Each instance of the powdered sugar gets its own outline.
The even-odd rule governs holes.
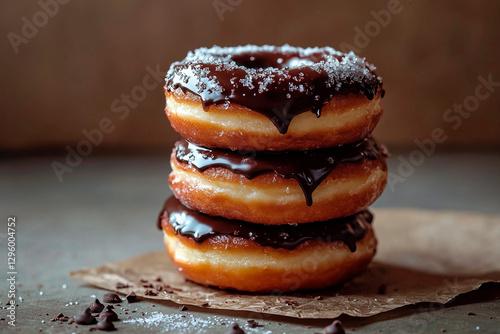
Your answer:
[[[176,65],[191,64],[191,72],[186,68],[181,71],[182,81],[186,83],[190,76],[198,77],[197,87],[201,93],[209,88],[215,92],[222,92],[223,88],[218,79],[217,75],[210,75],[218,72],[237,71],[245,71],[244,79],[239,80],[240,84],[250,89],[254,89],[254,83],[258,83],[259,94],[264,91],[275,82],[276,78],[290,75],[291,69],[309,69],[319,73],[325,73],[329,76],[326,85],[336,90],[340,90],[343,84],[360,84],[364,81],[382,81],[373,72],[377,68],[352,52],[345,54],[330,47],[315,47],[303,48],[286,45],[279,47],[268,45],[259,46],[253,45],[245,45],[245,46],[227,47],[214,46],[210,48],[201,48],[188,52],[187,56],[183,61],[172,64],[167,74],[167,79],[179,73],[179,69],[176,69]],[[254,68],[239,64],[231,57],[235,55],[264,53],[281,53],[285,55],[293,55],[294,57],[288,61],[284,67],[258,67]],[[290,85],[290,92],[304,91],[304,86]],[[276,60],[277,65],[283,63],[283,58],[279,56]],[[313,61],[307,57],[317,58],[318,61]],[[299,71],[298,75],[304,76],[304,72]]]
[[[154,329],[163,333],[171,333],[173,332],[181,334],[186,333],[192,334],[205,333],[213,333],[215,328],[228,328],[236,320],[218,316],[208,316],[204,318],[197,317],[191,314],[169,314],[157,312],[154,312],[149,315],[144,317],[128,320],[124,320],[123,323],[135,324],[143,328]],[[272,334],[273,332],[262,327],[250,328],[252,327],[243,327],[243,320],[240,325],[244,328],[245,332],[250,333]]]

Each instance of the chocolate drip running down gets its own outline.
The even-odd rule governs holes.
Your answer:
[[[191,238],[197,243],[201,243],[211,237],[218,235],[231,235],[251,240],[260,245],[293,250],[306,241],[313,241],[332,242],[339,241],[347,245],[351,252],[356,252],[356,242],[363,238],[373,219],[373,215],[368,210],[364,210],[352,216],[330,220],[323,222],[307,223],[295,225],[273,225],[255,224],[237,220],[231,220],[220,217],[213,217],[188,208],[181,204],[179,200],[172,196],[165,203],[158,220],[158,228],[162,230],[162,224],[171,224],[177,234]]]
[[[229,102],[238,104],[260,113],[270,119],[280,133],[285,134],[293,118],[302,112],[311,111],[320,117],[322,106],[338,94],[346,95],[350,93],[363,94],[371,101],[380,89],[383,97],[382,79],[375,74],[375,67],[353,53],[344,54],[328,47],[322,48],[299,48],[286,45],[279,47],[266,45],[262,46],[246,45],[248,46],[201,48],[189,53],[185,59],[179,62],[174,62],[167,73],[165,90],[171,92],[180,89],[185,93],[188,91],[200,97],[203,106],[206,111],[211,105],[217,105]]]
[[[375,139],[370,137],[356,143],[324,149],[300,151],[265,152],[239,151],[202,147],[182,139],[175,144],[174,153],[176,158],[179,162],[189,164],[201,172],[213,167],[220,167],[225,168],[236,174],[241,174],[250,179],[254,178],[262,174],[274,172],[282,177],[295,179],[302,189],[308,206],[313,204],[312,193],[337,165],[347,163],[360,163],[365,159],[375,160],[384,155],[385,149],[377,143]]]

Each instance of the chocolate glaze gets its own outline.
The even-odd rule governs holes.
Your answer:
[[[285,134],[293,118],[299,114],[310,110],[320,118],[322,106],[338,94],[346,95],[350,93],[363,94],[371,101],[380,89],[383,96],[382,79],[375,74],[375,67],[353,53],[345,54],[328,47],[322,48],[299,48],[286,45],[279,47],[265,45],[261,46],[248,45],[244,46],[223,48],[219,47],[201,48],[189,53],[184,60],[172,64],[166,76],[166,91],[172,92],[180,88],[184,93],[188,91],[200,97],[202,104],[205,109],[212,105],[217,105],[232,102],[246,107],[267,116],[281,133]]]
[[[202,147],[182,139],[175,144],[174,153],[177,160],[182,163],[188,163],[201,172],[212,167],[220,167],[228,169],[234,173],[241,174],[250,179],[266,173],[275,173],[285,178],[293,178],[298,182],[305,196],[307,205],[312,206],[312,193],[337,165],[345,163],[360,163],[365,159],[375,160],[384,155],[385,149],[374,138],[370,137],[355,143],[324,149],[300,151],[265,152],[241,151],[234,151],[222,149]]]
[[[158,220],[158,228],[162,230],[162,224],[169,224],[173,226],[175,233],[192,239],[199,244],[212,236],[221,235],[231,235],[251,240],[260,245],[291,250],[296,248],[301,244],[307,241],[317,241],[330,242],[339,241],[347,245],[353,253],[356,249],[356,242],[362,239],[373,219],[373,215],[368,210],[364,210],[352,216],[321,222],[308,223],[293,225],[273,225],[255,224],[238,220],[231,220],[221,217],[213,217],[188,208],[181,204],[179,200],[172,196],[165,203]]]

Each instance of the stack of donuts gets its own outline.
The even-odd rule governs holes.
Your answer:
[[[381,101],[384,92],[381,78],[376,75],[374,66],[352,53],[345,54],[330,48],[307,48],[246,45],[248,46],[201,48],[189,53],[182,61],[173,63],[167,73],[165,86],[166,112],[172,126],[183,138],[176,143],[171,156],[172,171],[168,182],[174,195],[166,201],[157,225],[164,231],[164,241],[171,260],[188,279],[207,286],[256,292],[283,292],[301,289],[314,289],[342,283],[363,271],[374,256],[377,244],[372,227],[373,216],[367,209],[381,194],[387,181],[386,150],[371,135],[383,112]]]

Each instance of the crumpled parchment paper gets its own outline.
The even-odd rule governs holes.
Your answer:
[[[377,254],[374,261],[364,273],[342,286],[319,290],[284,294],[255,294],[221,290],[202,286],[184,279],[170,262],[166,252],[151,253],[127,260],[104,264],[100,266],[72,272],[70,276],[87,282],[101,288],[125,294],[134,291],[140,299],[167,300],[180,304],[231,310],[256,312],[301,318],[334,318],[342,314],[354,316],[369,316],[419,302],[435,302],[444,303],[459,294],[476,289],[484,282],[500,282],[500,216],[446,211],[433,211],[409,209],[375,209],[374,227],[379,243]],[[116,289],[117,282],[125,284],[127,288]],[[162,232],[158,231],[158,243],[163,243]],[[162,291],[156,290],[159,285]]]

